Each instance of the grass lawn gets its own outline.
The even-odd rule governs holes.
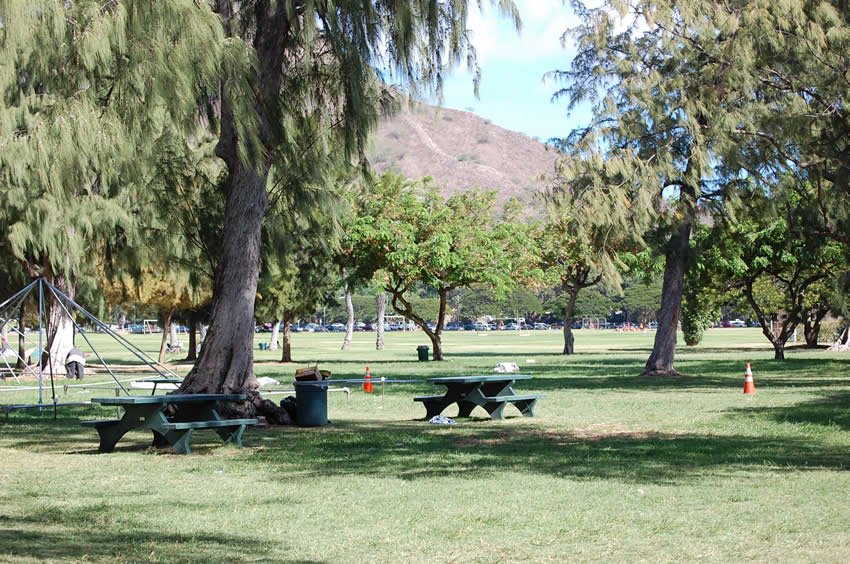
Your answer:
[[[295,368],[316,362],[339,378],[361,377],[368,364],[374,377],[413,379],[417,382],[387,385],[384,394],[329,394],[329,426],[311,429],[275,428],[246,431],[244,450],[220,444],[213,432],[197,432],[189,457],[148,449],[149,436],[131,433],[112,454],[98,454],[96,432],[80,426],[79,419],[108,417],[115,411],[94,407],[63,407],[54,421],[52,412],[18,411],[0,419],[0,561],[255,561],[400,562],[761,560],[841,562],[850,561],[850,355],[791,349],[780,364],[756,329],[710,330],[700,348],[680,347],[676,366],[688,376],[670,380],[637,377],[651,349],[653,334],[578,331],[576,356],[561,357],[559,332],[445,334],[446,362],[416,362],[416,345],[429,344],[423,334],[387,333],[387,350],[374,352],[374,333],[356,333],[352,352],[339,351],[343,334],[294,334],[295,365],[278,364],[275,352],[256,351],[256,373],[290,383]],[[515,362],[534,379],[518,384],[517,393],[543,392],[536,418],[520,418],[509,405],[505,421],[490,421],[482,410],[453,427],[428,425],[413,395],[429,392],[427,377],[491,372],[497,362]],[[112,389],[63,389],[58,382],[61,402],[113,394]],[[758,391],[753,397],[742,394],[745,363],[751,361]],[[37,391],[2,392],[0,404],[37,400]],[[112,362],[131,360],[98,335],[99,350]],[[138,336],[135,341],[151,352],[158,347],[158,336]],[[175,363],[175,370],[184,374],[190,365]],[[85,384],[109,379],[91,375]]]

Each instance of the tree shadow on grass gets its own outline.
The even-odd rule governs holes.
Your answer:
[[[472,479],[507,471],[580,479],[611,479],[637,483],[674,484],[692,481],[708,475],[724,475],[757,467],[795,471],[815,469],[846,470],[850,465],[850,453],[792,438],[770,438],[736,435],[730,436],[644,432],[615,426],[595,426],[567,431],[549,430],[509,421],[498,424],[487,421],[464,421],[460,427],[436,429],[424,423],[369,424],[345,422],[342,428],[328,428],[316,433],[266,433],[255,442],[264,448],[250,460],[268,470],[282,462],[290,473],[292,461],[299,461],[302,476],[353,475],[382,475],[408,480],[433,477],[448,477]]]
[[[636,483],[675,484],[760,468],[790,472],[816,469],[843,470],[850,468],[850,452],[832,446],[793,436],[716,435],[687,432],[652,432],[620,425],[591,425],[582,429],[552,429],[542,421],[514,417],[501,422],[475,418],[461,420],[457,426],[441,427],[418,421],[365,422],[334,419],[330,426],[309,429],[287,428],[249,429],[244,436],[245,451],[234,456],[264,473],[274,473],[278,467],[281,480],[303,477],[384,475],[406,480],[434,477],[474,479],[507,471],[577,479],[610,479]],[[79,427],[78,420],[62,419],[37,425],[3,425],[3,446],[33,451],[76,454],[92,453],[97,443],[95,434]],[[732,411],[736,417],[766,416],[777,421],[808,422],[850,428],[846,406],[850,403],[850,392],[844,391],[818,400],[784,408],[751,408]],[[192,456],[203,456],[221,445],[213,434],[198,437]],[[148,447],[149,435],[136,433],[127,438],[127,451]],[[97,456],[123,456],[121,452]]]
[[[100,505],[96,505],[65,511],[56,508],[22,518],[0,515],[0,560],[4,557],[34,559],[40,561],[80,561],[89,560],[148,561],[154,559],[172,562],[219,561],[248,561],[267,560],[286,551],[279,538],[271,541],[248,535],[234,535],[221,531],[208,534],[177,534],[169,531],[171,525],[163,522],[163,530],[147,530],[139,527],[115,524],[104,526],[104,520],[108,523],[121,518],[116,513],[119,509]],[[132,509],[141,512],[145,509]]]
[[[558,365],[545,365],[522,368],[535,376],[533,381],[522,383],[526,387],[543,390],[556,389],[575,389],[594,390],[609,389],[624,390],[671,391],[691,390],[700,388],[729,390],[743,387],[744,372],[746,365],[735,359],[697,360],[682,360],[675,365],[682,375],[670,377],[649,377],[640,375],[643,366],[628,358],[575,358],[574,361]],[[755,375],[756,387],[845,387],[850,385],[850,364],[836,360],[814,359],[788,359],[784,361],[764,361],[759,363]]]
[[[788,406],[774,407],[754,407],[731,410],[728,412],[740,415],[748,415],[764,417],[779,423],[812,424],[828,427],[837,427],[845,431],[850,430],[850,391],[840,392],[823,392],[820,398]]]

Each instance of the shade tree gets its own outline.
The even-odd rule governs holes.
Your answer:
[[[723,289],[739,292],[752,309],[764,335],[773,346],[775,360],[783,360],[787,341],[810,314],[811,309],[818,300],[819,285],[834,279],[846,266],[843,247],[833,240],[822,238],[811,225],[817,222],[818,211],[807,201],[795,196],[793,192],[784,192],[788,197],[782,198],[762,185],[754,184],[744,200],[746,206],[740,210],[734,222],[719,222],[712,229],[711,235],[705,239],[701,256],[707,276],[702,281],[707,285],[713,281]]]
[[[443,198],[427,179],[416,184],[388,171],[375,184],[373,192],[361,200],[355,219],[347,229],[343,247],[363,274],[370,273],[381,276],[394,310],[417,324],[432,341],[434,360],[443,360],[441,335],[445,325],[449,293],[456,289],[478,284],[489,285],[499,294],[513,287],[516,261],[509,251],[514,242],[512,238],[518,231],[493,219],[493,193],[472,191]],[[437,294],[439,306],[434,327],[429,327],[428,318],[414,308],[410,296],[420,286],[430,289]]]
[[[564,145],[568,152],[558,163],[555,185],[546,193],[546,217],[535,230],[538,266],[546,285],[556,285],[564,295],[560,308],[564,321],[564,341],[563,354],[575,353],[572,328],[576,313],[576,306],[580,291],[599,285],[613,289],[618,293],[621,289],[621,272],[626,268],[620,256],[641,241],[640,228],[642,218],[640,196],[623,178],[622,160],[615,159],[607,160],[587,139]]]
[[[244,65],[231,69],[220,84],[217,155],[224,161],[228,173],[221,189],[225,199],[222,252],[216,277],[211,325],[202,354],[182,385],[185,392],[199,392],[241,390],[253,386],[252,347],[254,297],[259,273],[262,225],[271,195],[277,190],[297,190],[297,184],[283,185],[268,182],[273,169],[292,172],[311,181],[329,175],[336,166],[329,166],[362,155],[368,132],[374,127],[386,101],[386,78],[410,86],[439,87],[446,67],[460,62],[467,54],[473,59],[466,22],[468,2],[437,1],[332,3],[316,2],[267,2],[242,3],[220,0],[214,3],[232,55]],[[492,2],[519,22],[514,5],[507,0]]]

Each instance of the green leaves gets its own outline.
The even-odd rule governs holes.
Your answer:
[[[373,191],[362,200],[357,216],[348,227],[343,247],[349,250],[352,264],[363,271],[383,273],[387,278],[387,287],[403,293],[418,284],[444,291],[480,283],[488,285],[501,294],[513,287],[515,266],[519,261],[511,252],[512,234],[521,231],[494,220],[492,209],[494,199],[492,193],[467,192],[445,199],[429,185],[427,180],[417,184],[402,179],[391,173],[385,173],[376,183]]]

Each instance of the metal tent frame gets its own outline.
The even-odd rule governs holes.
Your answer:
[[[7,412],[17,409],[53,407],[55,418],[57,406],[85,405],[89,402],[72,402],[60,403],[57,399],[53,366],[55,361],[47,354],[47,364],[52,403],[45,403],[44,393],[46,385],[45,378],[45,335],[49,341],[50,329],[47,322],[46,297],[53,296],[73,325],[75,333],[80,335],[117,386],[116,393],[120,390],[126,395],[131,395],[90,340],[85,329],[77,323],[74,313],[79,314],[102,332],[107,334],[145,365],[164,378],[177,378],[176,374],[161,364],[88,311],[59,289],[44,278],[37,278],[6,300],[0,304],[0,328],[11,328],[11,323],[18,318],[9,314],[19,312],[21,307],[35,291],[38,307],[38,338],[37,342],[38,358],[37,362],[38,402],[30,404],[0,404],[0,408]],[[11,374],[20,383],[18,376],[10,365],[6,355],[11,347],[0,350],[0,357],[4,366],[0,364],[0,369]],[[14,332],[25,340],[29,337],[23,327],[15,327]],[[15,355],[15,363],[21,362],[27,364],[26,359],[21,357],[18,351]],[[21,390],[27,388],[15,388]]]

